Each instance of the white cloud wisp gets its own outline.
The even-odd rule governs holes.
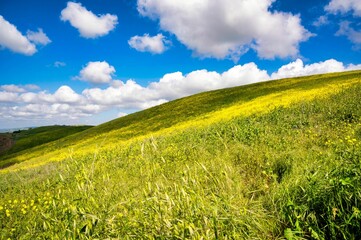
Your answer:
[[[336,32],[336,36],[346,36],[349,41],[353,43],[355,48],[358,49],[361,47],[361,31],[356,30],[352,27],[350,22],[346,21],[342,21],[340,24],[339,30]]]
[[[326,4],[325,10],[330,13],[336,14],[339,13],[344,14],[348,12],[353,12],[353,15],[356,16],[360,17],[361,15],[361,1],[359,0],[331,0],[329,4],[327,6]]]
[[[43,31],[40,27],[37,32],[35,32],[28,30],[27,33],[27,38],[32,42],[36,44],[39,44],[44,46],[50,43],[51,43],[51,41]]]

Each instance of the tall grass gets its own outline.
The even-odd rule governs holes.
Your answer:
[[[205,124],[194,125],[161,134],[144,129],[144,136],[127,141],[122,141],[128,133],[119,136],[118,142],[113,142],[117,135],[109,131],[110,139],[96,137],[97,127],[49,145],[49,151],[56,149],[52,154],[58,154],[57,146],[68,146],[64,160],[31,168],[0,172],[0,239],[251,239],[360,239],[361,158],[361,83],[349,88],[340,89],[336,95],[326,95],[320,91],[321,97],[291,105],[271,107],[261,115],[236,115],[218,122],[204,120]],[[97,144],[90,144],[86,154],[81,154],[67,140],[91,135],[90,141],[98,140]],[[316,85],[318,90],[327,81],[321,77],[323,84],[311,81],[303,85],[294,84],[306,92]],[[270,86],[287,87],[275,81],[272,85],[261,85],[265,89]],[[129,128],[141,127],[140,123],[134,120]],[[219,110],[234,108],[234,104],[227,107],[223,105]],[[125,119],[109,123],[115,125]],[[148,115],[136,115],[128,118],[134,118]],[[152,123],[151,116],[145,123]],[[104,125],[100,129],[111,127]]]
[[[192,128],[164,136],[155,136],[128,143],[119,142],[117,148],[96,151],[80,158],[69,148],[67,161],[55,162],[36,168],[0,174],[0,239],[103,239],[107,238],[124,239],[325,239],[360,239],[361,164],[361,107],[360,100],[361,86],[357,85],[330,97],[297,104],[289,108],[277,107],[265,115],[242,117],[200,128]]]

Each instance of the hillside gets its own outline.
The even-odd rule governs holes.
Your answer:
[[[92,239],[96,238],[135,239],[329,239],[360,239],[361,203],[361,102],[361,71],[354,71],[273,81],[203,93],[174,101],[123,117],[63,138],[18,152],[3,162],[20,162],[0,171],[0,239],[22,239]]]
[[[37,166],[52,161],[57,161],[67,158],[70,151],[77,155],[91,154],[103,148],[109,149],[118,147],[118,143],[122,143],[148,137],[167,134],[189,128],[205,126],[222,121],[226,121],[236,117],[264,113],[280,106],[289,106],[296,102],[303,101],[326,96],[360,81],[360,71],[311,76],[259,83],[250,85],[207,92],[180,99],[117,119],[76,134],[45,145],[38,145],[33,149],[13,155],[0,163],[8,165],[15,163],[21,163],[8,170]]]
[[[54,126],[47,126],[41,127],[31,128],[27,130],[19,130],[12,133],[5,133],[1,134],[3,142],[0,144],[5,147],[2,152],[0,149],[0,168],[4,168],[8,165],[12,165],[15,161],[13,162],[4,160],[11,159],[15,156],[22,153],[23,150],[28,150],[41,145],[52,142],[59,139],[78,133],[90,128],[92,126],[62,126],[56,125]]]

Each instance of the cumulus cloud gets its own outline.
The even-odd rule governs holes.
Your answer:
[[[58,120],[59,118],[66,119],[76,119],[93,115],[104,110],[104,108],[100,105],[94,105],[85,99],[85,97],[77,93],[68,86],[61,86],[53,93],[49,93],[45,91],[36,92],[30,91],[27,87],[27,92],[20,92],[0,91],[0,105],[0,115],[5,116],[10,119],[15,119],[19,120],[24,119],[28,120],[30,119],[34,120],[41,119],[49,119]],[[16,87],[21,88],[20,86],[14,85],[9,90],[16,90]]]
[[[161,104],[174,99],[205,91],[247,84],[255,82],[264,81],[269,79],[267,72],[259,69],[253,62],[248,64],[236,66],[222,73],[218,73],[213,71],[201,70],[194,71],[184,75],[180,72],[165,74],[159,81],[150,83],[147,87],[141,86],[131,79],[125,82],[118,81],[105,89],[97,88],[85,89],[82,94],[92,103],[110,106],[116,106],[125,109],[142,109]]]
[[[61,86],[54,94],[54,96],[55,102],[66,103],[80,103],[82,99],[82,97],[76,93],[68,86]]]
[[[138,10],[141,15],[155,20],[159,20],[160,27],[164,30],[169,32],[175,35],[179,41],[193,51],[195,55],[202,57],[211,57],[220,59],[229,58],[237,61],[239,57],[250,49],[254,49],[257,53],[259,57],[270,59],[277,57],[284,58],[290,56],[297,56],[299,52],[299,44],[309,38],[312,34],[305,29],[301,24],[300,16],[282,12],[271,12],[269,9],[274,1],[272,0],[261,0],[255,1],[241,0],[237,1],[231,0],[209,0],[189,1],[175,0],[171,1],[165,0],[138,0],[137,5]]]
[[[361,46],[361,31],[358,31],[356,30],[352,27],[350,22],[346,21],[341,21],[339,29],[336,34],[338,36],[346,36],[348,40],[352,42],[355,46],[356,48],[360,48]]]
[[[147,34],[142,35],[144,36],[134,36],[127,42],[130,46],[138,51],[143,52],[149,52],[155,54],[160,54],[167,50],[168,46],[170,45],[170,41],[169,41],[161,34],[156,34],[158,35],[152,37]]]
[[[8,84],[10,85],[2,85],[1,84],[0,89],[5,91],[8,92],[19,93],[27,91],[22,87],[12,84]]]
[[[25,85],[21,85],[10,84],[6,85],[0,85],[0,89],[7,92],[18,93],[27,92],[25,91],[32,90],[39,90],[39,87],[36,85],[31,84]]]
[[[116,15],[109,14],[109,13],[105,14],[97,15],[88,10],[79,3],[72,2],[68,2],[66,8],[61,11],[61,15],[60,17],[62,21],[69,21],[72,26],[77,29],[82,37],[89,38],[95,38],[100,37],[106,35],[115,28],[118,22],[118,19]]]
[[[112,75],[116,72],[114,67],[110,65],[105,61],[99,62],[101,61],[97,61],[95,62],[88,62],[88,63],[80,72],[80,74],[76,79],[92,83],[97,84],[109,83],[112,79]]]
[[[116,106],[120,108],[127,109],[142,109],[146,108],[166,102],[167,100],[161,98],[161,97],[157,92],[145,87],[141,86],[131,79],[123,83],[116,86],[110,86],[105,89],[97,88],[85,89],[82,93],[86,98],[89,101],[93,104],[103,105],[108,106]]]
[[[16,101],[18,97],[18,93],[12,92],[0,91],[0,103],[12,102],[16,102]]]
[[[200,92],[235,86],[243,85],[256,82],[268,80],[269,77],[266,71],[258,69],[255,63],[249,63],[244,65],[238,65],[222,73],[212,72],[205,70],[197,70],[185,75],[180,72],[177,72],[164,75],[159,82],[154,82],[150,84],[148,88],[164,98],[169,100],[194,94]]]
[[[322,62],[305,65],[302,60],[298,59],[281,67],[275,72],[270,75],[264,70],[259,69],[255,63],[249,63],[242,65],[237,65],[221,73],[213,71],[204,70],[198,70],[185,74],[181,72],[168,73],[157,81],[153,82],[146,86],[142,86],[133,80],[128,80],[124,82],[120,80],[111,80],[107,86],[102,88],[98,87],[88,88],[79,93],[75,92],[71,87],[65,85],[60,87],[53,92],[31,90],[29,85],[22,86],[13,84],[0,86],[0,116],[4,119],[47,119],[53,121],[84,118],[110,110],[115,110],[119,112],[129,112],[143,109],[158,105],[174,99],[205,91],[248,84],[273,79],[331,72],[343,71],[361,69],[361,64],[357,65],[345,65],[341,62],[331,59]]]
[[[37,50],[36,51],[36,46],[32,43],[26,37],[22,35],[22,33],[17,30],[16,26],[15,26],[7,21],[0,14],[0,46],[7,48],[15,52],[20,53],[26,55],[33,55]]]
[[[325,9],[327,12],[335,14],[340,13],[344,14],[348,12],[353,12],[353,15],[356,16],[360,17],[361,15],[361,1],[359,0],[331,0],[331,1],[325,8]]]
[[[27,33],[27,39],[36,44],[44,45],[44,46],[50,43],[51,41],[43,31],[40,27],[37,32],[35,32],[28,30]]]
[[[317,74],[346,71],[352,70],[356,70],[361,69],[361,64],[357,65],[352,64],[345,66],[343,63],[333,59],[330,59],[322,62],[305,65],[301,59],[297,59],[296,61],[290,63],[279,68],[277,72],[273,73],[271,76],[272,79],[276,79],[292,77],[303,76]]]

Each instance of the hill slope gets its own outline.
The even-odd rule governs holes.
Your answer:
[[[0,239],[25,239],[106,239],[279,239],[361,239],[361,199],[361,75],[360,71],[277,81],[205,93],[182,99],[122,118],[33,149],[35,157],[2,171],[0,175]]]
[[[29,150],[33,148],[44,144],[49,143],[62,138],[68,136],[81,132],[87,129],[91,128],[91,126],[62,126],[56,125],[54,126],[48,126],[32,128],[27,130],[16,131],[12,133],[7,133],[1,134],[6,142],[4,142],[4,146],[7,142],[7,148],[0,152],[0,168],[3,168],[16,162],[17,161],[4,161],[7,159],[11,159],[20,154],[24,154],[20,151]]]
[[[22,164],[18,164],[6,170],[31,167],[51,161],[57,161],[67,158],[70,151],[78,155],[90,154],[99,149],[117,147],[119,141],[123,143],[141,138],[166,134],[188,128],[206,126],[213,123],[229,120],[235,117],[266,113],[276,107],[281,106],[288,106],[300,101],[306,101],[315,98],[325,97],[343,88],[347,87],[360,81],[360,71],[311,76],[273,81],[232,88],[224,89],[202,93],[193,96],[180,99],[114,120],[52,143],[43,145],[14,156],[2,162],[9,164],[13,162],[26,162]]]

